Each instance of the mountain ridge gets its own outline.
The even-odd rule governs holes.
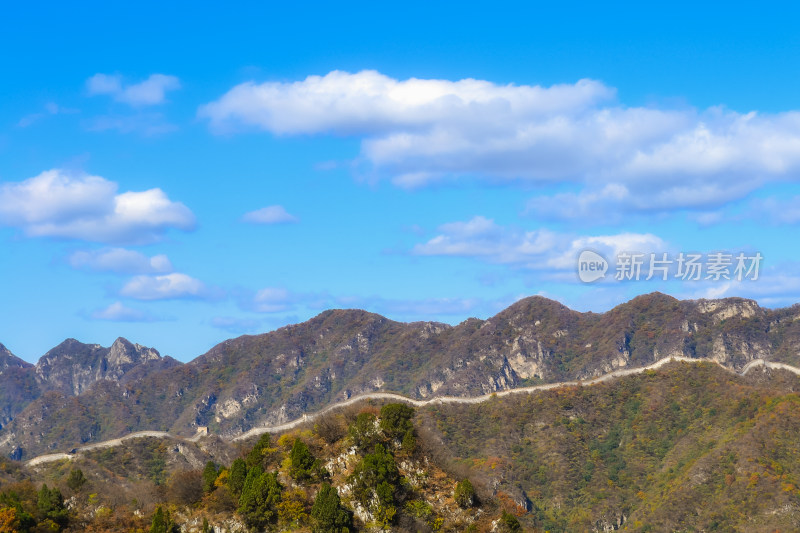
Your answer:
[[[736,371],[756,358],[800,365],[800,311],[796,307],[774,310],[760,308],[755,301],[738,298],[682,301],[660,293],[641,295],[604,313],[580,312],[539,296],[522,299],[489,319],[468,319],[454,326],[433,322],[402,323],[362,310],[328,310],[303,323],[291,325],[261,335],[246,335],[224,341],[190,362],[122,381],[99,380],[71,400],[63,390],[32,401],[22,416],[0,431],[0,450],[9,455],[21,448],[23,457],[76,443],[115,437],[134,430],[168,430],[178,435],[193,435],[198,427],[209,426],[212,431],[229,438],[260,425],[273,425],[298,417],[303,413],[365,392],[390,391],[421,399],[439,395],[472,396],[541,383],[593,378],[621,368],[644,366],[669,355],[711,359]],[[93,427],[89,432],[63,427],[60,418],[72,419],[74,428]]]
[[[147,373],[180,364],[172,358],[160,356],[157,350],[132,343],[119,336],[109,348],[94,344],[85,344],[73,338],[69,338],[48,351],[33,365],[15,356],[3,346],[0,350],[0,429],[6,425],[29,404],[48,392],[57,391],[70,396],[79,396],[99,380],[122,381],[141,378]]]

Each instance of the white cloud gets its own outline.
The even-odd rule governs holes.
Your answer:
[[[279,205],[272,205],[247,213],[241,218],[246,222],[257,224],[271,224],[292,223],[299,222],[298,218],[288,213],[284,207]]]
[[[542,195],[530,199],[527,204],[526,213],[539,219],[583,220],[587,222],[616,222],[629,215],[636,212],[629,190],[624,185],[616,184],[608,184],[598,191],[582,190],[576,193],[570,192],[548,196]]]
[[[161,104],[166,102],[166,92],[176,90],[181,88],[179,79],[174,76],[159,74],[152,74],[144,81],[134,84],[124,84],[120,75],[110,75],[98,73],[87,80],[86,84],[89,95],[110,95],[117,101],[138,107]]]
[[[594,236],[582,236],[571,239],[568,246],[562,251],[551,256],[547,262],[548,266],[561,269],[575,269],[577,257],[582,250],[590,249],[600,253],[612,263],[620,252],[635,252],[644,254],[669,252],[667,243],[657,236],[652,234],[632,233],[627,232],[618,234]]]
[[[739,297],[757,300],[760,305],[784,307],[795,305],[800,299],[800,264],[794,263],[782,263],[760,270],[758,280],[747,279],[739,280],[734,279],[723,282],[703,281],[685,283],[675,296],[684,299]]]
[[[72,267],[80,269],[128,274],[167,273],[172,271],[173,267],[167,256],[162,254],[149,257],[139,252],[120,248],[105,249],[88,251],[76,251],[69,258],[69,262]]]
[[[481,80],[467,79],[459,81],[410,79],[401,82],[374,71],[362,71],[356,74],[334,71],[324,76],[309,76],[303,81],[291,83],[270,82],[261,84],[250,82],[237,85],[217,101],[200,107],[199,116],[210,119],[212,128],[223,131],[242,126],[250,126],[281,134],[309,134],[324,132],[343,134],[357,134],[394,131],[399,128],[421,128],[455,120],[466,126],[486,122],[497,115],[507,116],[516,114],[531,116],[585,108],[613,96],[614,91],[595,81],[583,80],[574,85],[557,85],[550,88],[508,85],[500,86]]]
[[[293,309],[300,295],[291,294],[287,289],[271,287],[259,290],[253,298],[252,309],[257,312],[270,313],[283,312]]]
[[[488,262],[539,270],[546,269],[561,271],[574,270],[579,252],[585,249],[593,249],[612,261],[622,251],[648,253],[667,252],[667,244],[660,238],[651,234],[631,233],[591,236],[581,236],[564,233],[557,233],[547,229],[530,230],[498,225],[492,220],[481,216],[477,216],[468,221],[444,224],[438,228],[438,234],[424,243],[417,244],[412,250],[413,254],[431,256],[453,256],[477,258]]]
[[[419,187],[437,180],[481,177],[494,180],[571,183],[581,190],[570,200],[573,213],[594,202],[609,202],[641,210],[710,209],[743,197],[768,182],[800,178],[800,111],[770,114],[740,113],[719,108],[704,110],[622,106],[614,101],[616,90],[592,79],[554,86],[502,85],[480,80],[394,79],[372,70],[353,73],[335,71],[323,76],[312,76],[298,82],[245,83],[232,88],[219,99],[199,108],[199,116],[209,119],[212,130],[224,132],[255,128],[281,135],[320,134],[350,135],[362,138],[360,158],[373,166],[378,175],[389,175],[399,186]],[[614,192],[625,191],[624,203]]]
[[[524,231],[519,229],[499,226],[492,220],[479,215],[466,222],[456,222],[444,224],[438,228],[439,234],[424,243],[418,244],[411,250],[415,255],[481,257],[490,262],[499,263],[520,263],[538,257],[557,248],[560,236],[546,229]]]
[[[210,296],[210,291],[203,282],[182,273],[173,273],[162,275],[139,275],[134,277],[125,284],[120,291],[120,295],[139,300],[152,300],[198,298],[204,298]]]
[[[456,317],[460,320],[472,313],[494,313],[514,302],[514,298],[505,298],[491,301],[478,298],[444,297],[416,298],[392,298],[350,295],[339,296],[328,293],[304,293],[296,292],[280,287],[267,287],[253,294],[245,292],[240,295],[239,304],[243,310],[274,315],[287,312],[297,312],[302,308],[311,311],[335,308],[361,309],[393,317],[400,320],[436,320],[442,317]],[[239,323],[239,319],[221,319],[217,327],[225,329],[229,321],[234,329]]]
[[[122,92],[121,76],[117,75],[109,75],[98,73],[88,79],[86,85],[90,95],[105,94],[116,94]]]
[[[8,182],[0,185],[0,223],[22,229],[26,235],[33,237],[51,237],[111,243],[137,243],[155,241],[171,228],[189,231],[195,227],[195,217],[184,204],[171,201],[161,189],[151,189],[146,191],[117,193],[118,185],[99,176],[81,175],[71,175],[60,169],[53,169],[21,182]]]
[[[152,316],[142,311],[128,307],[118,301],[110,305],[106,308],[95,311],[91,314],[91,318],[101,320],[123,322],[147,322],[155,320]]]

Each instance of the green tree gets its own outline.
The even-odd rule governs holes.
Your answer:
[[[172,521],[169,511],[164,509],[160,506],[158,506],[153,516],[151,524],[150,533],[177,533],[179,530],[178,526]]]
[[[380,428],[389,439],[402,439],[409,430],[413,430],[413,426],[411,420],[413,418],[415,411],[412,407],[402,403],[393,403],[382,406],[380,413]]]
[[[388,526],[393,520],[396,513],[396,496],[399,489],[400,476],[393,455],[382,445],[377,443],[373,453],[366,454],[350,476],[350,480],[354,487],[354,495],[362,505],[368,507],[379,522],[384,526]]]
[[[463,508],[468,508],[473,506],[475,502],[475,491],[473,486],[467,478],[462,481],[457,483],[454,492],[454,499],[459,506]]]
[[[63,497],[61,493],[57,488],[49,489],[45,483],[42,487],[38,494],[37,506],[40,514],[43,520],[50,520],[62,529],[68,523],[68,512],[64,505]]]
[[[290,474],[296,481],[305,481],[311,479],[319,469],[319,461],[313,456],[308,447],[302,440],[296,438],[293,444],[290,454]]]
[[[517,518],[512,514],[503,510],[500,521],[505,530],[506,531],[514,533],[520,531],[522,531],[521,526]]]
[[[381,481],[375,489],[375,493],[377,497],[378,505],[373,505],[372,509],[378,522],[385,527],[392,523],[397,511],[395,496],[396,490],[395,486],[386,481]]]
[[[72,469],[69,474],[67,480],[67,484],[70,489],[75,492],[79,491],[87,481],[81,469],[77,468],[78,469]]]
[[[229,472],[228,483],[229,489],[234,496],[237,500],[241,495],[247,475],[247,466],[244,460],[238,457],[232,464]]]
[[[376,417],[372,414],[368,412],[363,412],[358,414],[355,421],[348,427],[348,435],[355,446],[361,450],[366,450],[372,448],[377,441],[378,433],[376,427]]]
[[[264,433],[259,439],[254,447],[248,454],[245,459],[246,465],[248,469],[257,466],[264,466],[265,458],[270,447],[271,439],[269,433]]]
[[[281,501],[281,486],[278,481],[275,473],[258,473],[260,467],[254,467],[248,474],[239,503],[238,512],[249,527],[263,529],[277,518],[276,506]]]
[[[151,523],[150,533],[167,533],[166,522],[163,510],[161,506],[158,506],[152,518]]]
[[[211,493],[215,488],[214,482],[215,482],[219,474],[217,465],[212,461],[208,461],[203,471],[202,475],[203,493]]]
[[[412,454],[416,448],[416,439],[413,428],[407,430],[402,440],[401,447],[404,452],[408,454]]]
[[[331,486],[327,483],[323,483],[315,499],[311,512],[311,516],[314,521],[314,525],[313,529],[314,533],[341,533],[350,532],[352,528],[352,513],[343,507],[336,488]]]
[[[17,523],[16,530],[22,532],[27,532],[36,526],[36,519],[26,510],[18,493],[14,491],[0,492],[0,506],[14,511],[15,518]]]
[[[245,493],[249,493],[253,485],[259,476],[261,476],[264,472],[263,468],[258,465],[248,469],[247,475],[244,482],[239,500],[239,504],[240,506]]]

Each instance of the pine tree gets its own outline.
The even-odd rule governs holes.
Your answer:
[[[229,489],[235,498],[240,498],[248,472],[246,464],[243,459],[238,458],[232,463],[229,474],[228,481],[228,485]]]
[[[172,533],[176,529],[169,515],[169,511],[165,511],[160,505],[156,508],[156,512],[153,516],[153,520],[150,524],[150,533]]]
[[[464,479],[463,481],[457,483],[454,493],[454,498],[456,502],[460,507],[465,508],[471,507],[474,505],[475,495],[474,487],[468,479]]]
[[[316,497],[311,511],[311,515],[314,521],[314,526],[313,531],[316,533],[342,533],[351,531],[352,525],[352,514],[341,505],[341,501],[336,488],[331,486],[327,483],[323,483]]]
[[[368,450],[378,441],[378,433],[376,429],[376,419],[374,415],[368,412],[363,412],[358,414],[355,420],[348,428],[348,435],[354,445],[361,450]]]
[[[61,493],[57,488],[49,489],[45,483],[38,493],[38,498],[37,507],[44,520],[50,520],[62,528],[68,523],[68,512],[64,505],[63,497]]]
[[[172,520],[168,511],[164,510],[161,506],[158,506],[152,520],[151,524],[150,533],[176,533],[179,529],[177,526]]]
[[[290,474],[296,481],[303,481],[311,479],[319,468],[319,463],[311,453],[307,445],[301,439],[296,438],[290,453]]]
[[[254,467],[248,474],[239,502],[238,512],[243,518],[249,527],[263,529],[277,518],[276,505],[281,501],[281,486],[278,481],[276,473],[259,473],[260,467]]]
[[[87,481],[81,469],[72,469],[68,477],[67,482],[68,487],[74,492],[77,492]]]
[[[399,403],[391,403],[382,407],[380,413],[380,427],[386,436],[390,439],[401,439],[408,431],[414,429],[411,420],[414,416],[415,410],[411,407],[405,404]]]
[[[521,526],[517,518],[513,514],[503,511],[501,517],[500,521],[504,528],[504,530],[513,533],[520,531],[522,531]]]
[[[373,453],[365,455],[350,477],[354,487],[353,494],[362,505],[368,506],[378,521],[384,526],[388,526],[393,520],[396,513],[396,494],[400,488],[400,475],[393,456],[383,445],[377,443]]]
[[[239,500],[239,506],[241,506],[245,495],[247,492],[249,494],[252,490],[253,485],[260,476],[264,473],[263,469],[259,466],[255,466],[247,470],[247,475],[243,484],[242,489]]]
[[[214,483],[218,476],[218,472],[217,465],[212,461],[208,461],[202,473],[203,493],[212,493],[215,487]]]
[[[413,428],[411,428],[406,431],[401,443],[402,451],[408,454],[413,454],[416,448],[416,439]]]
[[[247,467],[251,468],[255,466],[264,466],[265,457],[270,446],[271,441],[269,433],[264,433],[260,438],[252,450],[250,451],[245,460]]]
[[[150,533],[166,533],[166,524],[163,510],[161,506],[158,506],[153,516],[151,523]]]

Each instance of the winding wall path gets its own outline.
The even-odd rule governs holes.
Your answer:
[[[243,440],[266,433],[276,433],[289,430],[314,420],[336,409],[352,405],[361,401],[375,399],[400,401],[419,407],[449,403],[462,404],[475,404],[484,402],[496,397],[502,397],[514,394],[526,394],[563,387],[587,386],[605,382],[617,378],[641,373],[659,368],[670,362],[705,363],[713,363],[732,373],[743,376],[756,367],[785,370],[800,376],[800,369],[787,364],[756,359],[745,365],[740,374],[714,360],[702,358],[691,358],[683,356],[670,356],[643,367],[619,369],[604,375],[584,380],[576,380],[509,389],[479,396],[468,397],[440,396],[425,400],[416,400],[400,394],[379,392],[361,394],[328,406],[314,413],[304,415],[292,421],[277,425],[254,428],[229,440],[233,442]],[[166,438],[186,442],[196,442],[204,435],[200,431],[192,438],[179,437],[163,431],[138,431],[119,438],[95,443],[76,448],[72,452],[41,455],[26,461],[27,466],[35,466],[40,464],[74,458],[76,454],[120,445],[127,440],[146,437]]]

